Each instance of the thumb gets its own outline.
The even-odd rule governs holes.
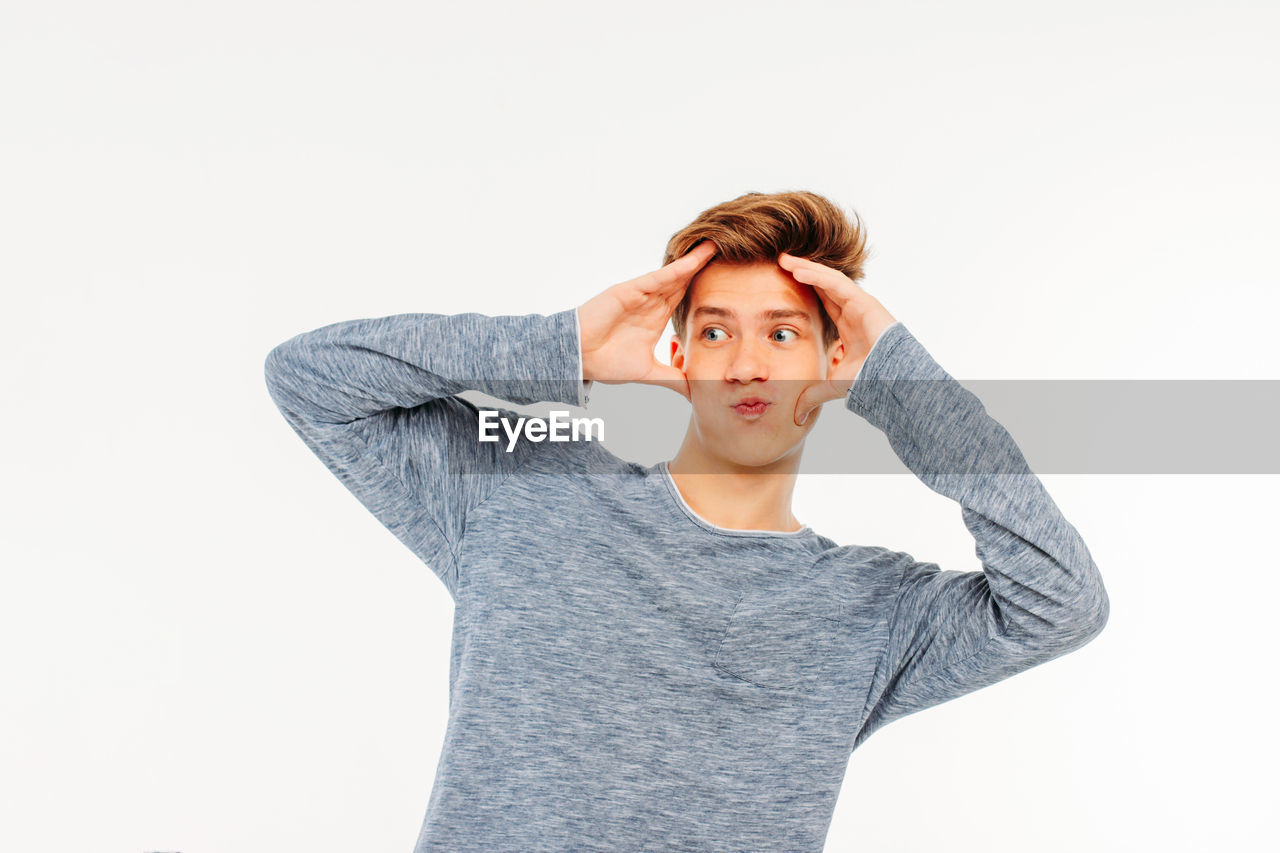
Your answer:
[[[686,376],[683,371],[670,365],[663,364],[655,359],[651,371],[645,379],[645,384],[652,384],[669,388],[687,399],[691,401],[691,393]]]
[[[796,408],[794,412],[793,419],[796,426],[804,426],[809,418],[821,407],[822,401],[809,391],[807,390],[798,397]]]

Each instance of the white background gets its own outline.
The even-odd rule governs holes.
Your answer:
[[[874,251],[865,284],[957,378],[1280,378],[1275,345],[1279,13],[1264,2],[889,3],[487,3],[468,6],[378,2],[67,3],[7,2],[0,11],[0,200],[5,473],[0,604],[0,849],[20,851],[410,851],[425,811],[446,720],[451,601],[443,585],[341,487],[291,431],[268,397],[261,372],[268,349],[294,334],[339,320],[403,312],[554,313],[657,266],[668,237],[705,208],[750,190],[813,189],[864,217]],[[1079,652],[884,728],[853,755],[829,836],[829,851],[1266,850],[1278,751],[1274,726],[1275,476],[1045,476],[1051,494],[1091,547],[1113,602],[1108,629]],[[798,485],[795,516],[837,541],[883,544],[958,570],[980,568],[957,504],[906,477],[807,478]]]

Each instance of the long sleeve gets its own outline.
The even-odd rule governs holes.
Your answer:
[[[853,747],[891,721],[977,690],[1081,647],[1101,632],[1109,617],[1109,600],[1096,564],[1078,531],[1066,520],[1006,429],[988,414],[979,399],[943,370],[900,321],[882,332],[846,397],[846,407],[884,432],[897,455],[929,488],[960,503],[964,523],[973,536],[982,571],[944,570],[900,552],[888,552],[900,570],[885,649],[867,700],[869,706]]]
[[[877,339],[874,341],[866,359],[860,367],[855,377],[854,383],[861,382],[866,371],[867,362],[871,360],[871,354],[876,351],[877,346],[885,345],[886,339],[891,339],[895,336],[886,335],[888,331],[896,326],[901,325],[901,321],[896,321],[883,330]]]
[[[585,406],[590,384],[583,382],[581,343],[576,308],[548,315],[404,314],[334,323],[296,336],[275,347],[265,359],[265,379],[271,397],[294,431],[370,512],[438,575],[456,599],[457,553],[469,512],[481,503],[541,445],[522,440],[508,453],[507,441],[479,442],[477,406],[454,395],[469,389],[520,405],[549,401]],[[516,413],[501,409],[513,421]]]

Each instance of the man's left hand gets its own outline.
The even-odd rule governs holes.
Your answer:
[[[887,327],[896,321],[884,306],[845,274],[831,267],[783,252],[778,258],[779,265],[790,273],[797,282],[812,286],[837,328],[844,351],[839,363],[831,369],[826,379],[809,386],[800,394],[793,417],[797,426],[803,425],[812,413],[828,400],[841,399],[846,395],[875,342]]]

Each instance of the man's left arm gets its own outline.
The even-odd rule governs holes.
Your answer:
[[[846,407],[883,431],[897,455],[929,488],[961,503],[963,521],[973,535],[982,571],[946,571],[902,553],[896,554],[900,571],[889,626],[889,640],[880,660],[855,748],[877,729],[894,720],[987,686],[1081,647],[1101,632],[1109,616],[1109,600],[1096,564],[1078,531],[1066,520],[1006,429],[987,413],[980,400],[941,368],[902,322],[894,322],[877,338],[845,398]]]

